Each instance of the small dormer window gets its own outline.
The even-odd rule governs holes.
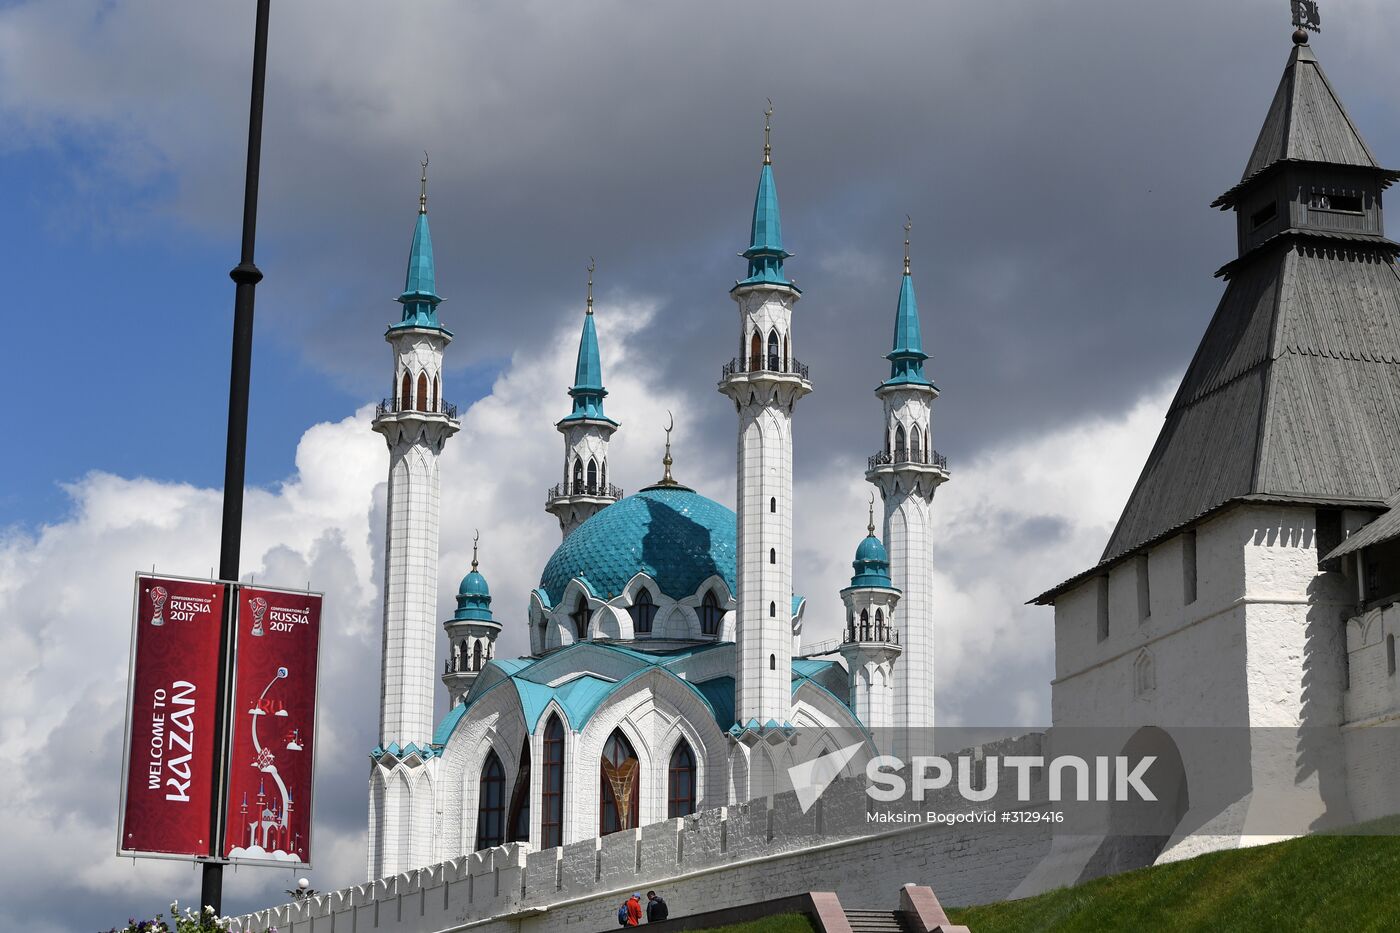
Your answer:
[[[1274,220],[1277,215],[1277,204],[1272,202],[1252,214],[1250,220],[1252,229],[1257,229]]]
[[[1359,195],[1333,194],[1322,192],[1314,192],[1311,196],[1309,203],[1310,208],[1315,209],[1354,213],[1363,213],[1363,201]]]

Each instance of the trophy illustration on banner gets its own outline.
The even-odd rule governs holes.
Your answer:
[[[163,609],[168,597],[168,592],[163,586],[155,585],[149,589],[148,594],[152,604],[153,613],[150,624],[154,626],[160,626],[164,625]]]
[[[253,625],[250,634],[259,637],[264,634],[263,625],[263,620],[269,605],[266,600],[261,597],[255,597],[249,600],[249,606],[253,615]]]

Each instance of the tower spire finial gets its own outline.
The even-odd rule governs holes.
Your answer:
[[[657,485],[664,486],[672,486],[679,485],[674,479],[671,472],[673,461],[671,453],[671,434],[674,428],[674,418],[670,410],[668,410],[668,424],[665,429],[665,449],[663,460],[664,476]]]
[[[586,314],[593,315],[593,298],[592,294],[593,276],[596,266],[594,258],[590,256],[590,263],[587,269],[588,273],[586,308]]]
[[[905,233],[904,246],[904,275],[910,275],[910,232],[912,229],[912,218],[906,213],[906,222],[903,229]]]
[[[765,118],[764,135],[764,164],[767,165],[771,164],[771,117],[774,111],[771,98],[767,98],[768,106],[764,114]]]
[[[427,196],[426,192],[427,186],[427,167],[429,163],[428,155],[425,149],[424,154],[424,158],[420,164],[422,170],[420,180],[419,214],[426,214],[426,210]]]
[[[1320,13],[1317,0],[1291,0],[1292,20],[1295,30],[1292,36],[1292,41],[1297,45],[1304,45],[1308,43],[1308,31],[1320,32]]]
[[[478,567],[478,549],[480,534],[479,529],[475,529],[473,544],[473,556],[471,564],[472,571],[476,571]]]
[[[867,529],[870,536],[874,536],[875,532],[875,528],[873,516],[873,510],[875,498],[874,493],[872,492],[869,500],[868,523]]]

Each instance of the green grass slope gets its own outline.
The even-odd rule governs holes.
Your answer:
[[[1022,900],[949,911],[951,920],[969,926],[973,933],[1059,931],[1233,931],[1397,931],[1400,923],[1400,836],[1354,834],[1304,837],[1270,845],[1207,854],[1189,860],[1133,871]],[[1400,822],[1388,821],[1360,828],[1363,833],[1400,832]]]

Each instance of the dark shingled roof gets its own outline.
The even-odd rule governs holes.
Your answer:
[[[1397,245],[1375,233],[1338,236],[1318,230],[1289,229],[1250,250],[1223,269],[1229,283],[1167,414],[1163,428],[1098,565],[1034,599],[1046,603],[1074,584],[1234,501],[1352,502],[1375,507],[1400,489],[1400,273],[1393,262]],[[1307,47],[1296,45],[1245,172],[1244,191],[1266,182],[1259,174],[1286,160],[1329,163],[1324,170],[1370,173],[1383,187],[1394,174],[1379,168]]]
[[[1242,177],[1243,182],[1280,160],[1296,160],[1376,168],[1380,167],[1326,77],[1309,45],[1295,45]]]

